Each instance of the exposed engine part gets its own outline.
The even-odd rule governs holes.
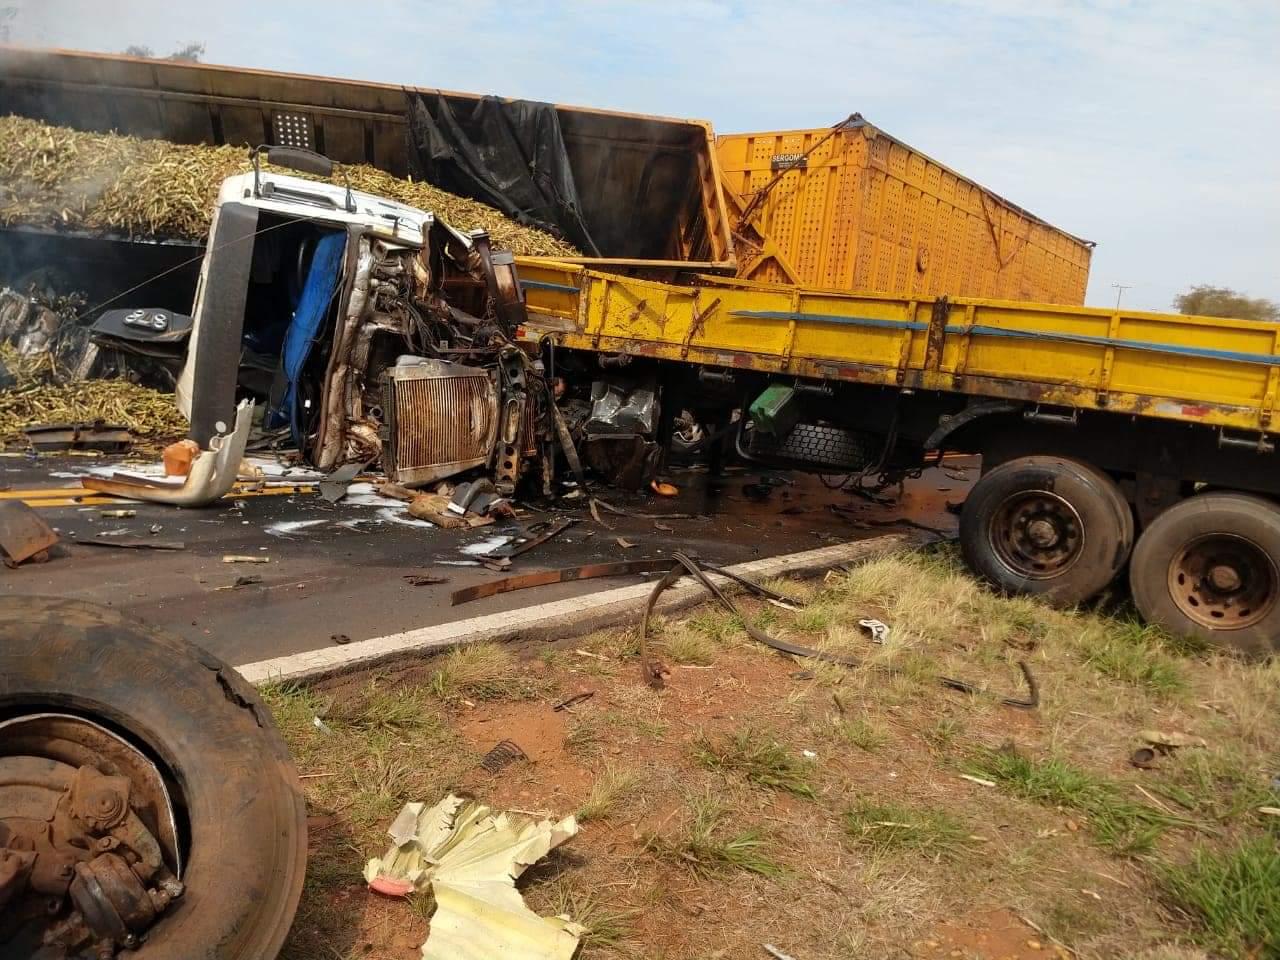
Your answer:
[[[122,949],[136,949],[158,918],[182,892],[180,851],[174,809],[161,773],[147,757],[118,735],[82,717],[40,712],[0,722],[5,754],[0,757],[0,912],[0,954],[64,960],[110,960]]]
[[[586,435],[591,438],[603,436],[614,437],[643,436],[650,437],[654,434],[658,415],[657,393],[653,384],[631,385],[610,381],[594,381],[591,389],[592,407],[590,416],[585,425]]]

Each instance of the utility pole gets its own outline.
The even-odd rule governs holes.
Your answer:
[[[1114,282],[1110,285],[1117,290],[1116,310],[1120,310],[1120,304],[1123,293],[1126,290],[1132,288],[1133,285],[1127,284],[1123,284],[1116,282]]]

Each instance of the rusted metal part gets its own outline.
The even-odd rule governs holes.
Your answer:
[[[73,542],[82,545],[127,549],[146,549],[176,551],[185,550],[185,543],[181,541],[159,540],[152,538],[107,537],[74,538]]]
[[[0,551],[3,551],[5,565],[13,568],[26,561],[43,562],[48,559],[48,550],[58,542],[58,536],[34,510],[21,500],[0,500]]]
[[[112,425],[100,421],[63,424],[42,424],[29,426],[23,431],[33,449],[43,452],[92,449],[104,452],[119,452],[129,449],[134,439],[126,426]]]
[[[556,704],[552,709],[558,712],[568,710],[573,706],[586,701],[595,695],[595,691],[591,690],[575,694]]]
[[[511,740],[506,739],[495,745],[484,757],[481,762],[481,767],[490,773],[496,774],[505,767],[520,760],[527,760],[528,756],[518,744]]]
[[[937,299],[933,304],[928,328],[926,344],[926,354],[923,367],[924,371],[936,371],[940,369],[948,319],[950,312],[950,304],[945,296]]]
[[[490,560],[513,559],[539,546],[563,532],[578,521],[571,518],[562,518],[552,521],[541,521],[525,530],[525,538],[519,542],[505,545],[494,550],[486,555]]]
[[[525,420],[525,408],[530,401],[525,366],[527,359],[518,348],[509,345],[499,356],[500,381],[502,385],[498,425],[498,435],[494,454],[493,476],[500,492],[511,494],[520,477],[523,448],[522,433]]]
[[[668,570],[672,564],[666,558],[582,565],[578,567],[535,572],[477,585],[455,591],[451,596],[451,605],[457,605],[501,594],[540,586],[606,577],[623,576],[658,572]]]
[[[177,876],[178,856],[173,810],[159,772],[132,747],[91,721],[60,714],[23,715],[0,724],[0,879],[0,954],[11,948],[40,956],[114,958],[118,950],[137,948],[140,939],[183,888]],[[173,845],[169,859],[176,869],[170,871],[159,841],[141,818],[145,814],[168,826]],[[82,756],[98,762],[73,766]],[[163,811],[157,818],[156,803],[163,803]]]

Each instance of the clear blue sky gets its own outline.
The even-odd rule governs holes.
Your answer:
[[[18,0],[13,42],[106,51],[140,43],[162,55],[192,40],[206,43],[206,62],[323,74],[707,119],[723,132],[829,125],[856,110],[887,131],[1071,232],[1097,241],[1088,302],[1114,303],[1113,281],[1129,284],[1125,304],[1167,310],[1173,295],[1193,283],[1213,283],[1280,300],[1280,0],[974,0],[754,3],[737,0],[570,0],[551,2],[365,0],[359,3],[282,0]]]

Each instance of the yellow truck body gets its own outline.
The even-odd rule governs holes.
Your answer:
[[[531,258],[517,261],[531,322],[564,347],[816,379],[948,392],[1174,420],[1248,432],[1272,432],[1280,377],[1280,324],[988,299],[884,296],[704,277],[698,286],[660,283]]]
[[[821,288],[920,296],[966,296],[1072,304],[1084,303],[1093,244],[1055,227],[855,116],[838,128],[719,135],[716,140],[718,160],[737,251],[739,278]]]

